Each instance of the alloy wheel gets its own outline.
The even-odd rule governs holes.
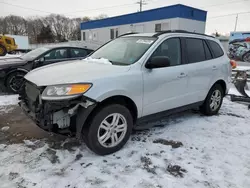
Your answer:
[[[109,148],[115,147],[116,146],[120,143],[121,143],[124,138],[126,134],[127,130],[128,127],[126,118],[121,114],[119,113],[113,113],[106,117],[101,123],[99,127],[98,132],[97,134],[99,143],[104,147]]]
[[[210,107],[212,111],[215,111],[220,107],[221,103],[222,95],[220,90],[215,90],[212,95],[211,98],[210,103]]]

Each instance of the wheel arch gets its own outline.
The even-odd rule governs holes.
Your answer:
[[[29,71],[25,69],[21,68],[16,68],[11,70],[5,75],[4,80],[4,85],[6,86],[7,83],[6,83],[9,76],[13,73],[18,72],[22,72],[27,74]]]
[[[130,111],[133,118],[133,122],[135,123],[138,117],[138,109],[134,101],[130,98],[124,95],[115,95],[110,97],[109,97],[105,99],[100,102],[98,102],[98,103],[94,110],[99,108],[103,106],[105,106],[109,104],[120,104],[128,108],[129,112]]]
[[[98,102],[96,101],[94,105],[89,107],[89,110],[85,111],[84,109],[80,109],[79,114],[79,116],[77,116],[76,122],[76,132],[77,138],[81,138],[82,131],[85,129],[88,129],[89,125],[89,123],[92,119],[93,118],[95,113],[99,113],[97,112],[103,107],[109,104],[119,104],[123,105],[128,108],[128,109],[131,113],[133,119],[133,123],[135,124],[137,120],[138,116],[138,110],[136,105],[133,100],[126,96],[122,95],[115,95],[110,97],[109,97],[100,102]]]
[[[226,95],[227,87],[226,82],[224,80],[220,79],[221,80],[218,80],[213,84],[211,88],[215,86],[217,84],[219,84],[222,88],[224,92],[223,95],[224,97]]]

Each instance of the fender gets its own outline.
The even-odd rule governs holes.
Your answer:
[[[15,72],[21,72],[28,73],[29,71],[25,69],[21,68],[17,68],[13,69],[6,74],[4,78],[4,83],[6,86],[6,82],[9,75]]]

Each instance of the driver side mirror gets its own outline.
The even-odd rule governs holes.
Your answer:
[[[45,57],[43,57],[34,61],[36,62],[34,63],[41,63],[45,61]]]
[[[171,65],[169,57],[165,56],[157,56],[152,58],[146,63],[145,67],[149,69],[160,68],[169,67]]]

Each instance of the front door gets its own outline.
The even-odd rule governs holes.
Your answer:
[[[187,90],[187,75],[185,70],[185,66],[182,60],[181,43],[179,38],[169,38],[162,43],[156,50],[152,55],[151,58],[157,56],[165,56],[169,57],[170,61],[170,66],[164,68],[148,69],[144,68],[143,71],[144,88],[143,109],[143,116],[145,116],[156,113],[175,108],[185,105],[187,102],[186,96]]]
[[[36,64],[35,67],[36,68],[43,66],[48,65],[59,62],[66,61],[69,59],[69,53],[68,48],[57,48],[59,49],[54,49],[50,51],[42,57],[39,60]]]

